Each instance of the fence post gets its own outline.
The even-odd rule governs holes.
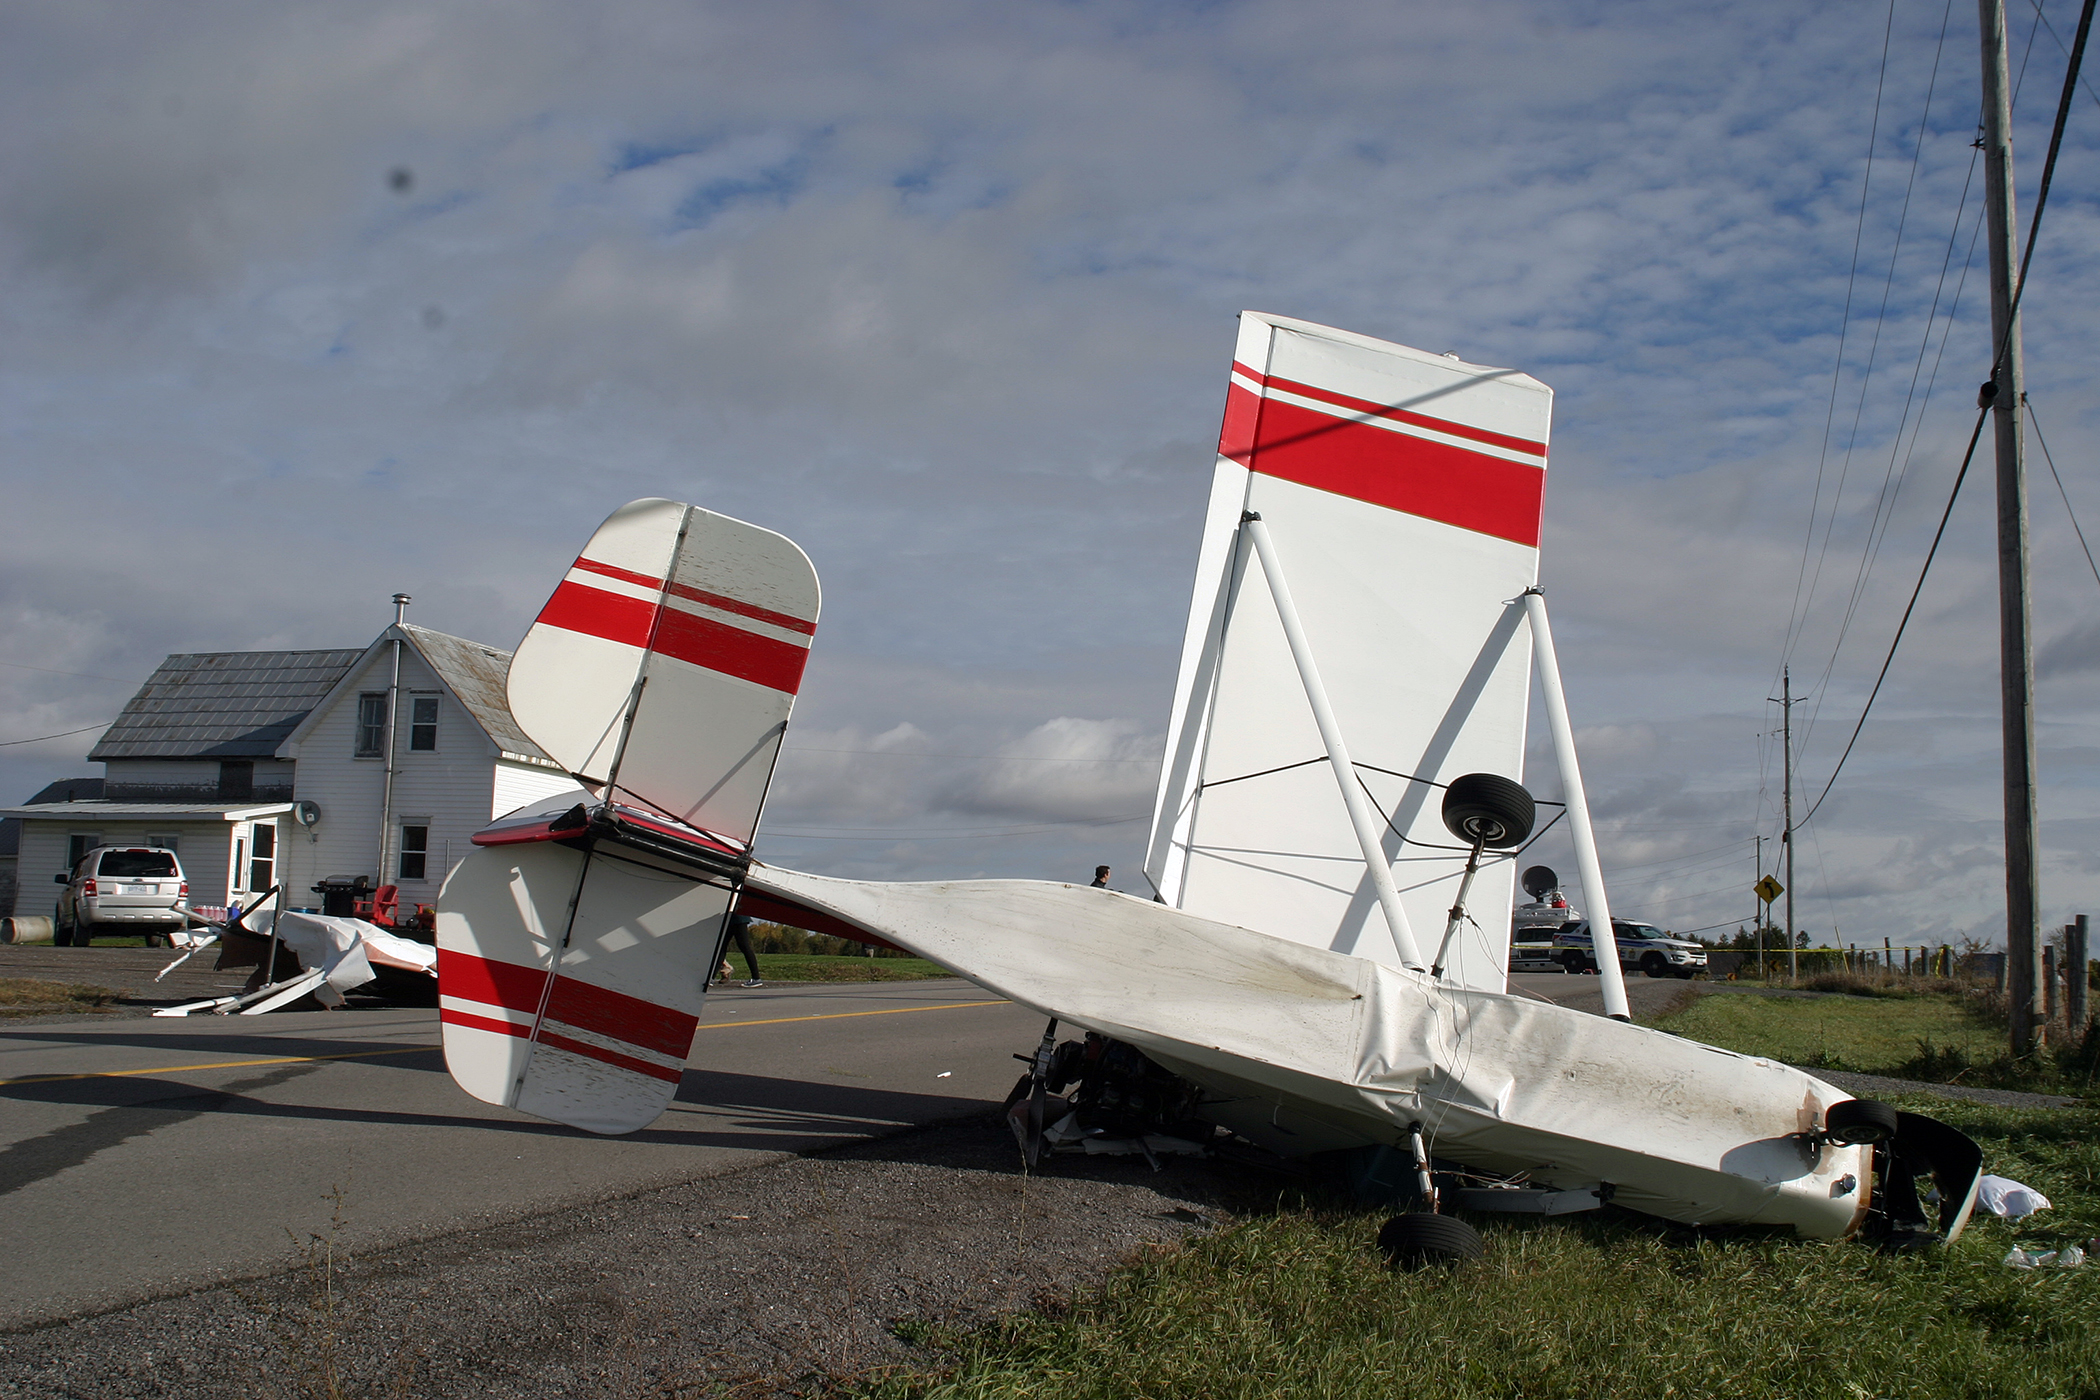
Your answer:
[[[2067,929],[2067,958],[2066,1002],[2072,1035],[2082,1037],[2085,1033],[2088,1020],[2088,988],[2090,972],[2087,916],[2081,913]]]
[[[2042,950],[2043,972],[2042,1023],[2046,1026],[2054,1023],[2057,1002],[2056,971],[2056,947],[2046,944]]]

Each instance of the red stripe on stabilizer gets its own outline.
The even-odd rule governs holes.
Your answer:
[[[547,974],[539,969],[482,958],[472,954],[441,947],[438,962],[440,994],[534,1015],[538,1013]]]
[[[656,652],[714,671],[743,679],[791,695],[796,694],[810,651],[804,646],[769,638],[727,624],[667,607],[654,642]]]
[[[441,1022],[483,1031],[502,1034],[520,1038],[528,1037],[531,1030],[529,1026],[501,1021],[443,1007],[441,1011]]]
[[[809,649],[674,608],[664,608],[653,638],[654,652],[789,694],[797,694]],[[543,609],[536,622],[647,650],[652,645],[651,626],[657,611],[657,605],[565,579]]]
[[[658,604],[564,579],[547,602],[535,622],[640,648],[647,649]]]
[[[537,1042],[545,1046],[599,1061],[606,1064],[675,1084],[682,1079],[682,1068],[666,1067],[543,1029]]]
[[[1330,389],[1280,377],[1264,376],[1235,361],[1232,370],[1262,386],[1320,400],[1358,416],[1382,418],[1541,457],[1547,454],[1547,444],[1391,406],[1355,398]]]
[[[557,978],[544,1017],[683,1060],[690,1050],[698,1018],[693,1015],[566,976]]]
[[[1256,472],[1536,548],[1540,540],[1545,469],[1335,417],[1270,398],[1263,403],[1255,443],[1243,464]]]
[[[814,622],[731,597],[674,582],[668,588],[672,595],[812,636],[817,628]],[[657,590],[663,589],[665,581],[587,558],[578,558],[574,568]]]

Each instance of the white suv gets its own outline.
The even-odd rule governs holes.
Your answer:
[[[87,946],[92,937],[144,933],[148,946],[166,945],[170,931],[184,926],[185,917],[176,907],[187,900],[189,887],[175,852],[158,846],[97,847],[85,854],[70,874],[55,875],[55,881],[66,886],[54,910],[54,942],[60,946]]]

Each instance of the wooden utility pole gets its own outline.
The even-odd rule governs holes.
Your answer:
[[[1764,928],[1769,919],[1769,905],[1761,893],[1757,893],[1758,915],[1753,925],[1758,976],[1761,981],[1765,978],[1764,940]],[[1754,836],[1755,847],[1754,860],[1756,867],[1757,880],[1753,887],[1755,893],[1757,885],[1761,885],[1764,877],[1762,866],[1762,835],[1758,834]]]
[[[1983,401],[1993,412],[2000,606],[2004,832],[2006,853],[2007,991],[2010,1003],[2010,1048],[2015,1055],[2031,1054],[2043,1041],[2041,966],[2037,956],[2039,891],[2035,852],[2036,813],[2030,604],[2028,594],[2028,527],[2021,414],[2024,396],[2021,337],[2015,303],[2017,243],[2005,18],[2002,0],[1978,0],[1982,43],[1982,102],[1994,363]]]
[[[1798,979],[1798,955],[1796,945],[1794,905],[1794,888],[1795,884],[1791,730],[1791,712],[1790,669],[1783,667],[1783,689],[1780,701],[1783,709],[1783,816],[1784,826],[1782,836],[1786,874],[1784,882],[1785,922],[1784,936],[1790,980]]]

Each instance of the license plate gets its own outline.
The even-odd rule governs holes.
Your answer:
[[[153,887],[144,885],[118,886],[117,893],[124,895],[142,895],[154,893]]]

